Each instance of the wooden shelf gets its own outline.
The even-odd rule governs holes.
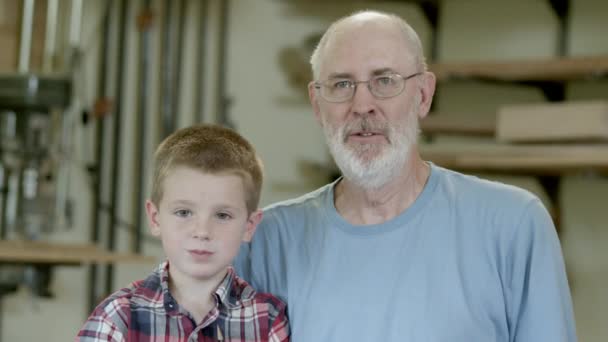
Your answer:
[[[46,242],[14,240],[0,240],[0,263],[24,263],[57,264],[107,263],[148,263],[152,264],[158,261],[155,257],[124,253],[109,252],[101,249],[93,245],[59,244]]]
[[[485,61],[471,62],[451,62],[431,64],[428,68],[434,72],[438,80],[444,80],[456,78],[467,78],[490,79],[506,81],[564,81],[604,76],[608,75],[608,56],[599,56],[595,57],[576,57],[530,60],[489,62]]]
[[[593,170],[602,173],[608,172],[608,144],[584,145],[496,145],[484,146],[474,145],[470,146],[462,145],[439,146],[421,145],[420,149],[423,159],[431,161],[438,165],[455,170],[483,172],[521,173],[533,175],[559,175],[567,172]]]
[[[450,116],[446,116],[439,114],[434,114],[426,117],[420,121],[420,126],[423,133],[428,134],[441,134],[456,135],[479,136],[487,136],[491,137],[495,135],[496,131],[496,125],[495,120],[484,122],[467,120],[463,120],[457,117]]]

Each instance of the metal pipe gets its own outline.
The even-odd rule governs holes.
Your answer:
[[[186,21],[185,14],[186,0],[179,0],[178,5],[178,25],[176,53],[174,64],[174,75],[172,91],[173,104],[172,113],[172,122],[171,126],[173,127],[171,134],[177,127],[177,120],[180,107],[180,101],[183,65],[182,61],[183,51],[185,44],[185,29]]]
[[[0,164],[0,240],[5,239],[7,235],[6,232],[6,222],[5,218],[6,212],[6,208],[8,189],[8,170],[4,164]]]
[[[102,190],[102,183],[103,179],[102,174],[102,167],[105,154],[105,144],[103,144],[105,133],[108,129],[108,121],[106,115],[102,118],[98,118],[95,122],[95,128],[96,132],[95,139],[95,167],[93,177],[93,198],[92,205],[93,209],[90,240],[94,244],[98,244],[101,236],[100,231],[100,217]],[[103,17],[103,27],[100,53],[98,87],[97,91],[98,95],[98,101],[107,101],[107,75],[110,63],[109,50],[111,36],[110,31],[111,24],[110,17],[110,12],[113,6],[113,0],[108,0]],[[87,307],[87,312],[91,312],[97,304],[97,300],[100,295],[97,290],[97,282],[99,271],[99,267],[93,264],[89,268],[89,297]]]
[[[70,19],[69,44],[69,46],[73,48],[78,46],[80,39],[81,26],[82,12],[83,5],[82,0],[72,0],[72,3]]]
[[[72,0],[70,19],[69,44],[69,50],[68,67],[72,74],[71,80],[74,85],[75,95],[73,98],[78,98],[78,95],[83,93],[80,87],[86,86],[78,81],[84,79],[82,76],[82,61],[80,61],[78,55],[80,40],[80,36],[82,12],[82,0]],[[61,165],[58,174],[56,202],[56,216],[62,218],[67,217],[67,226],[71,226],[72,217],[67,213],[71,212],[71,203],[68,197],[70,190],[71,182],[69,181],[71,177],[71,169],[66,165]],[[62,117],[63,121],[63,127],[62,142],[63,146],[67,151],[72,147],[73,130],[77,113],[75,110],[71,109],[66,111]],[[76,100],[77,105],[80,102]]]
[[[34,0],[24,0],[24,4],[23,11],[21,32],[20,43],[20,49],[18,67],[18,71],[21,73],[27,73],[29,70],[30,56],[32,36],[33,17],[34,9]]]
[[[43,73],[48,73],[52,71],[53,63],[53,59],[55,54],[56,40],[57,27],[58,5],[58,0],[48,0],[47,5],[47,15],[46,20],[45,39],[44,44],[43,65],[42,69]]]
[[[111,168],[110,220],[109,218],[107,249],[114,252],[116,243],[116,237],[117,205],[120,200],[120,194],[117,190],[118,186],[120,154],[121,146],[122,106],[122,100],[124,92],[124,73],[126,61],[127,40],[126,35],[128,5],[128,1],[121,1],[119,20],[118,38],[119,40],[118,46],[116,90],[114,106],[113,129],[113,137],[112,141],[113,149]],[[114,267],[111,263],[106,266],[106,285],[105,290],[106,294],[111,293],[113,288],[114,272]]]
[[[193,120],[194,123],[199,122],[204,122],[205,114],[205,110],[204,106],[205,100],[205,80],[207,75],[205,75],[206,52],[207,34],[208,32],[207,27],[208,5],[208,1],[206,0],[199,1],[200,9],[198,45],[198,55],[196,67],[196,95],[195,93],[196,102]]]
[[[142,249],[142,226],[143,204],[145,199],[145,195],[144,191],[147,178],[143,176],[145,148],[145,132],[147,131],[148,97],[148,89],[150,62],[151,34],[150,30],[151,6],[151,0],[144,0],[141,17],[140,28],[139,55],[140,59],[139,68],[139,81],[138,94],[137,98],[138,102],[135,121],[136,122],[134,136],[134,148],[136,159],[133,176],[137,179],[133,207],[135,210],[134,229],[131,246],[134,252],[140,253]]]
[[[229,23],[229,0],[220,1],[220,14],[219,37],[218,60],[218,68],[219,72],[218,79],[218,84],[217,99],[216,103],[217,107],[217,120],[219,124],[229,127],[235,128],[235,126],[229,115],[228,108],[230,101],[227,95],[226,86],[227,64],[226,62],[227,58],[227,40],[228,38],[227,31]]]
[[[172,91],[173,85],[173,49],[172,39],[173,17],[173,2],[170,0],[165,0],[164,7],[164,19],[162,37],[163,54],[161,61],[161,111],[162,115],[161,138],[162,140],[174,130],[173,122],[174,123],[172,111],[174,107],[173,102],[174,101]]]
[[[558,34],[557,46],[556,47],[558,56],[563,57],[567,55],[568,51],[568,34],[570,26],[569,14],[571,7],[571,0],[549,0],[549,4],[552,8],[557,17],[559,23]]]

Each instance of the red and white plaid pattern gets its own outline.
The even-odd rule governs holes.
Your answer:
[[[76,341],[90,342],[95,341],[125,341],[202,342],[213,341],[252,342],[278,342],[289,341],[289,328],[284,303],[270,294],[257,293],[251,286],[237,276],[232,268],[215,292],[216,307],[197,325],[190,314],[177,303],[168,290],[168,262],[163,262],[150,276],[116,292],[103,301],[92,313],[76,337]]]

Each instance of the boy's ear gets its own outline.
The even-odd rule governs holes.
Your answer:
[[[159,236],[160,234],[160,226],[158,218],[159,215],[159,211],[156,205],[150,200],[146,200],[145,204],[147,217],[148,218],[150,231],[153,236]]]
[[[251,213],[246,223],[246,228],[242,241],[245,242],[250,242],[257,227],[261,220],[262,220],[263,214],[262,210],[258,210]]]

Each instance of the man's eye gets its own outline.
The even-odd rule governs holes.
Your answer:
[[[351,83],[351,81],[347,80],[341,80],[337,81],[333,81],[332,84],[332,88],[338,88],[338,89],[342,88],[346,88],[350,87]]]
[[[179,209],[174,212],[175,215],[179,217],[188,217],[192,215],[192,212],[190,210],[186,209]]]
[[[394,82],[392,77],[390,76],[382,76],[377,78],[376,77],[376,82],[378,85],[387,86],[392,85]]]
[[[232,217],[233,216],[228,213],[222,212],[218,212],[216,215],[217,218],[221,220],[228,220],[232,218]]]

